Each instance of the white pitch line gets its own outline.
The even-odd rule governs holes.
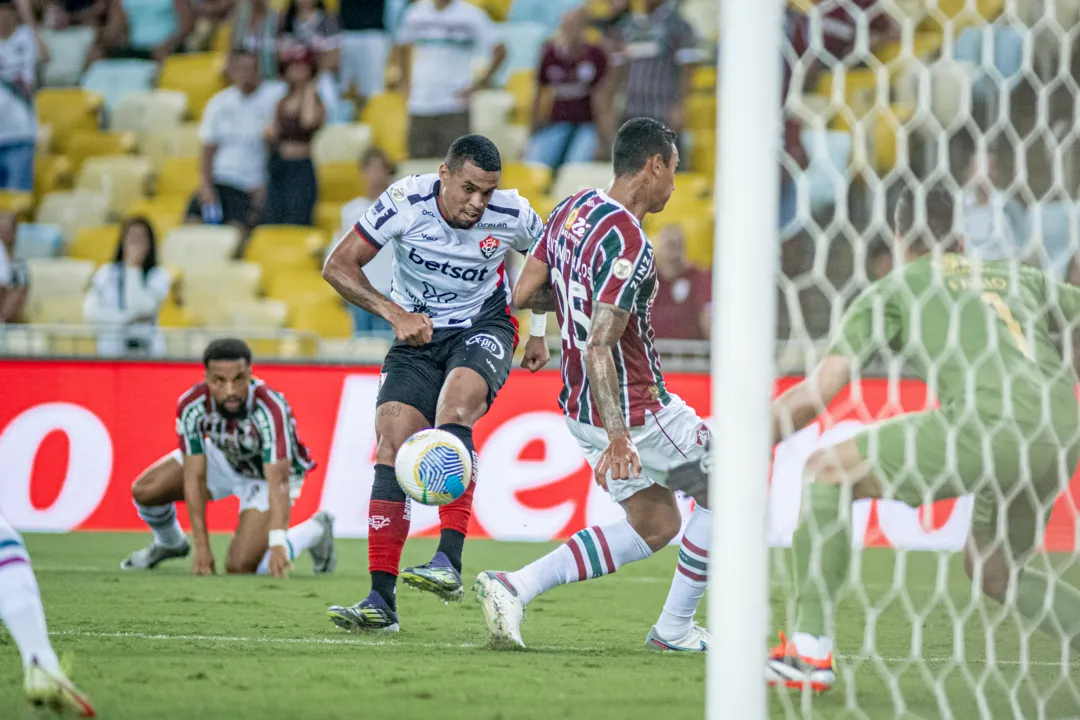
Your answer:
[[[260,636],[255,637],[237,636],[171,634],[159,634],[127,632],[56,631],[49,634],[54,636],[71,637],[145,640],[152,641],[193,641],[250,644],[319,645],[376,646],[410,648],[414,647],[444,649],[472,649],[486,647],[479,643],[417,643],[379,639],[311,637],[287,638]],[[944,657],[912,658],[860,655],[839,655],[838,658],[847,661],[865,661],[878,660],[891,663],[912,663],[941,664],[953,662],[956,658]],[[532,645],[532,649],[554,651],[591,652],[608,650],[612,648],[545,645]],[[1036,667],[1062,667],[1060,662],[1030,660],[1025,665]],[[995,666],[1020,666],[1022,662],[1014,660],[997,660]],[[987,661],[980,659],[967,659],[962,664],[985,665]]]

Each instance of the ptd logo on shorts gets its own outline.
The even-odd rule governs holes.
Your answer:
[[[504,349],[500,342],[493,336],[489,334],[484,333],[471,336],[466,342],[466,346],[479,345],[497,359],[501,360],[504,356]]]
[[[479,242],[479,247],[481,252],[486,259],[490,259],[498,249],[499,245],[499,240],[490,235],[489,235]]]
[[[389,517],[378,515],[372,515],[369,519],[369,525],[372,530],[381,530],[387,528],[392,523]]]

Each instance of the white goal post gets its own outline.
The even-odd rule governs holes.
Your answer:
[[[709,495],[713,516],[709,585],[708,618],[711,642],[707,665],[706,710],[707,720],[764,720],[766,713],[764,672],[769,601],[766,540],[767,482],[771,445],[769,415],[774,379],[776,272],[779,249],[778,204],[780,136],[781,0],[724,0],[718,4],[722,19],[718,72],[719,84],[716,201],[716,237],[713,272],[713,295],[716,299],[712,330],[712,412],[714,420],[713,459]]]

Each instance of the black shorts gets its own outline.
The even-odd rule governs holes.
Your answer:
[[[389,402],[400,402],[419,410],[430,424],[434,426],[438,399],[445,381],[452,370],[459,367],[467,367],[479,373],[489,386],[487,400],[489,407],[508,377],[512,365],[517,337],[517,329],[509,313],[479,318],[469,329],[441,328],[434,330],[432,341],[423,346],[415,347],[396,340],[384,359],[376,407]]]
[[[260,209],[253,207],[250,194],[240,189],[230,186],[215,183],[214,188],[221,206],[221,224],[237,224],[249,228],[255,226],[257,218],[253,215]],[[197,193],[192,196],[185,215],[190,219],[203,220],[203,211],[201,199]]]

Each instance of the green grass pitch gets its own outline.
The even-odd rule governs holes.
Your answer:
[[[675,564],[674,549],[619,571],[615,576],[555,590],[533,602],[523,631],[531,650],[518,652],[489,649],[481,613],[469,592],[463,605],[449,605],[406,588],[399,590],[403,629],[399,637],[349,636],[331,625],[324,611],[331,604],[356,602],[367,592],[366,545],[359,541],[341,541],[338,573],[315,579],[305,556],[289,581],[247,577],[191,578],[188,562],[175,562],[143,574],[121,573],[118,562],[147,538],[130,534],[27,535],[57,651],[75,653],[77,683],[92,697],[100,717],[109,720],[439,718],[482,720],[533,718],[703,718],[705,659],[648,652],[642,644],[662,605]],[[788,692],[769,694],[773,718],[1067,718],[1080,716],[1080,659],[1063,666],[1060,644],[1037,634],[1023,649],[1022,635],[1008,613],[974,602],[957,557],[873,550],[864,552],[858,570],[863,594],[848,593],[840,614],[838,685],[831,693],[817,697]],[[548,545],[478,541],[466,544],[467,582],[481,569],[517,567],[545,552]],[[0,719],[52,717],[23,705],[18,654],[9,637],[0,631]],[[781,629],[791,592],[786,581],[787,553],[773,555],[772,625]],[[406,547],[404,563],[424,562],[434,549],[431,541],[413,540]],[[214,538],[220,569],[227,538]],[[990,656],[986,639],[989,627],[996,628]],[[1080,580],[1075,562],[1066,572]]]

